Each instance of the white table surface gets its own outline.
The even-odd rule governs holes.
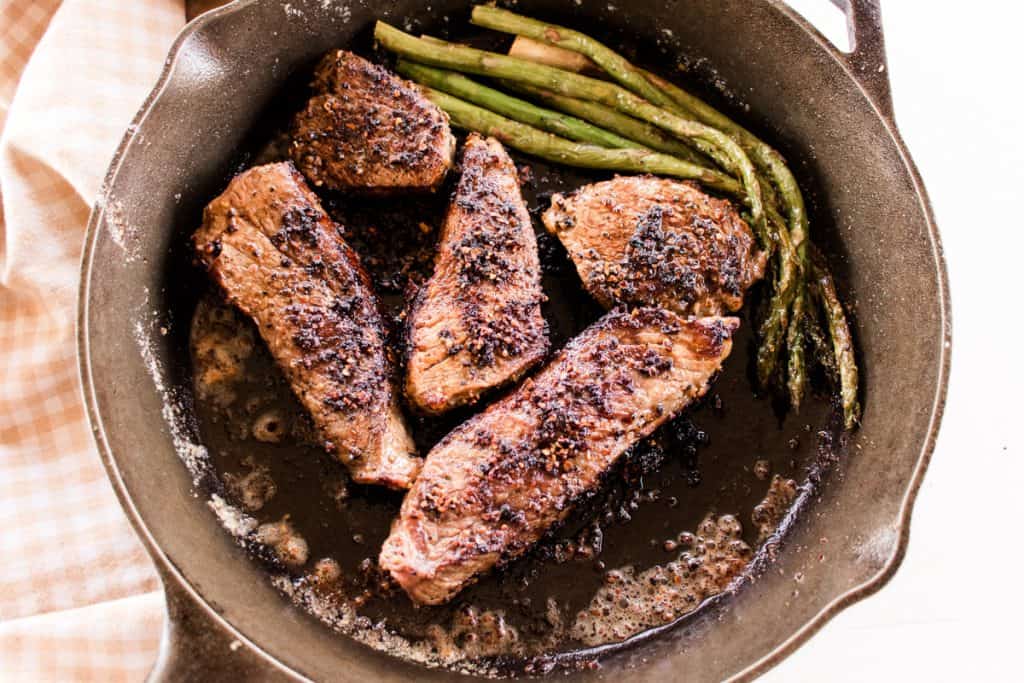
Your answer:
[[[938,445],[914,511],[909,549],[901,569],[882,592],[844,611],[791,657],[764,678],[769,681],[960,681],[1024,680],[1018,661],[1024,652],[1021,530],[1024,474],[1018,392],[1024,382],[1020,309],[1013,296],[1021,289],[1015,276],[1024,272],[1024,217],[1024,5],[1007,1],[883,0],[883,14],[897,122],[927,185],[944,242],[952,290],[954,333],[950,392]],[[843,25],[826,0],[791,0],[791,4],[827,33]]]

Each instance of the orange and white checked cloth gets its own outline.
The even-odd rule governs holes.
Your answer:
[[[80,399],[75,350],[74,325],[79,259],[88,214],[110,159],[128,123],[159,75],[167,50],[186,18],[182,0],[0,0],[0,351],[0,681],[142,680],[154,660],[163,617],[163,600],[153,568],[120,509],[96,453]]]

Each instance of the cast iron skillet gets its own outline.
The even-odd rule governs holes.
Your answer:
[[[891,577],[905,553],[911,507],[932,450],[945,397],[950,341],[949,302],[942,251],[924,188],[893,124],[877,0],[851,0],[847,8],[855,49],[842,55],[783,3],[771,0],[634,0],[629,3],[520,1],[521,12],[583,26],[621,44],[653,46],[646,61],[658,60],[654,45],[698,61],[697,76],[723,84],[750,108],[740,116],[799,162],[797,174],[811,193],[815,234],[832,259],[845,300],[853,303],[863,379],[864,426],[843,449],[824,450],[821,457],[839,461],[824,477],[813,471],[800,510],[768,568],[670,630],[604,657],[600,669],[571,671],[570,676],[610,681],[628,670],[631,680],[709,680],[751,677],[780,661],[845,606],[877,590]],[[176,40],[161,79],[131,126],[115,157],[87,233],[79,311],[79,345],[83,389],[94,433],[116,491],[164,579],[169,615],[155,679],[250,677],[262,679],[442,680],[454,674],[422,669],[341,638],[286,602],[218,525],[179,456],[197,434],[187,386],[187,310],[180,302],[182,247],[205,203],[221,189],[249,132],[288,78],[329,48],[345,44],[375,19],[415,20],[414,30],[430,32],[469,16],[465,0],[400,0],[382,8],[356,0],[239,1],[196,19]],[[754,443],[769,435],[743,434]]]

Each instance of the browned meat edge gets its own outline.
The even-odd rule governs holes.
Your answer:
[[[685,315],[709,316],[740,309],[745,291],[764,275],[766,255],[759,251],[751,230],[728,201],[712,198],[690,183],[651,176],[624,176],[585,186],[566,196],[554,194],[550,208],[542,215],[546,228],[560,239],[574,263],[586,289],[606,308],[617,306],[661,306]]]
[[[337,50],[323,57],[316,71],[313,83],[316,92],[293,122],[290,157],[314,186],[376,194],[386,194],[412,190],[433,190],[440,186],[453,163],[455,143],[446,114],[423,96],[415,86],[382,67],[347,51]]]
[[[414,299],[408,318],[406,395],[420,411],[435,414],[475,402],[486,391],[515,381],[544,357],[548,347],[546,323],[541,313],[542,293],[539,257],[531,220],[520,192],[516,168],[499,141],[470,133],[464,145],[461,166],[462,173],[443,226],[433,274]]]
[[[438,604],[447,601],[480,574],[523,553],[566,517],[578,497],[595,489],[608,468],[634,444],[704,393],[731,349],[731,337],[739,322],[734,318],[685,319],[662,309],[643,308],[630,312],[614,310],[569,343],[550,364],[516,390],[451,432],[429,453],[421,475],[405,499],[380,556],[380,563],[417,603]]]
[[[348,467],[354,481],[407,489],[421,466],[394,395],[391,366],[385,350],[385,330],[368,277],[357,256],[341,237],[340,228],[329,218],[293,166],[287,162],[255,167],[234,178],[224,193],[207,205],[202,226],[193,236],[198,257],[231,302],[253,319],[270,351],[322,435],[324,447],[338,456]]]

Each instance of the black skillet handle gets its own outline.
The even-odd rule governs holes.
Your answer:
[[[236,639],[214,620],[179,583],[177,579],[166,572],[161,572],[165,591],[167,612],[157,660],[147,679],[147,683],[191,683],[195,681],[245,681],[249,683],[282,683],[294,680],[255,652],[247,645]]]
[[[880,0],[832,0],[846,15],[851,47],[851,51],[846,57],[858,80],[886,118],[893,120],[893,107],[886,55],[881,13]]]

